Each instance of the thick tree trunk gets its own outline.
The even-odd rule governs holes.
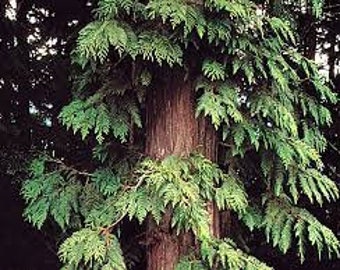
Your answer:
[[[193,84],[190,80],[184,81],[184,76],[177,73],[178,75],[164,76],[163,82],[156,86],[157,88],[150,92],[147,97],[146,120],[146,147],[145,151],[148,156],[157,159],[162,159],[169,155],[174,155],[185,156],[195,151],[199,151],[215,162],[217,153],[215,129],[204,119],[195,119],[195,93]],[[180,257],[188,252],[195,245],[193,237],[189,234],[183,234],[179,236],[172,232],[170,225],[171,215],[171,210],[169,209],[161,222],[160,226],[156,226],[152,221],[149,222],[147,236],[149,244],[147,248],[147,259],[148,261],[147,270],[173,270]],[[211,204],[208,208],[211,218],[211,228],[213,233],[218,236],[219,232],[218,214],[215,207]]]

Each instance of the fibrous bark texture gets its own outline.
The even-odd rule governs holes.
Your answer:
[[[170,155],[185,156],[195,151],[199,151],[212,161],[216,161],[217,152],[216,141],[216,134],[212,125],[205,118],[195,118],[195,92],[192,80],[185,80],[183,75],[178,73],[168,76],[164,76],[157,88],[149,92],[147,96],[146,121],[146,146],[145,153],[149,156],[155,159],[162,159]],[[188,233],[177,236],[171,229],[170,223],[171,217],[171,210],[169,208],[159,226],[150,221],[148,225],[147,236],[149,244],[147,248],[147,257],[148,263],[147,270],[173,270],[180,257],[190,251],[195,249],[195,241],[190,233]],[[211,227],[212,233],[218,236],[219,232],[218,214],[215,206],[211,203],[208,207],[211,219]]]

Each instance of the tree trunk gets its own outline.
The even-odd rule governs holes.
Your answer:
[[[18,87],[18,92],[17,101],[19,106],[17,107],[16,116],[17,125],[21,131],[20,138],[20,142],[26,149],[30,148],[31,144],[31,133],[32,123],[29,111],[29,106],[30,98],[31,94],[32,84],[30,80],[30,70],[31,66],[30,61],[30,46],[27,41],[28,33],[27,29],[27,25],[21,23],[17,23],[15,27],[16,32],[15,36],[17,40],[17,47],[21,48],[18,54],[18,58],[19,58],[22,65],[16,66],[14,71],[15,77],[17,81]],[[17,12],[17,22],[27,22],[26,18],[28,13],[32,6],[32,3],[29,1],[23,1],[18,5]]]
[[[215,161],[217,157],[216,136],[214,128],[204,119],[195,119],[195,93],[193,82],[189,80],[184,81],[184,76],[178,73],[171,75],[167,75],[163,76],[163,80],[157,85],[157,89],[152,90],[148,93],[146,106],[146,147],[145,151],[147,155],[155,159],[162,159],[170,155],[186,156],[195,151],[199,151],[209,159]],[[177,236],[171,229],[170,223],[171,219],[171,210],[169,209],[165,214],[161,223],[158,227],[154,222],[150,221],[148,225],[147,234],[147,241],[149,244],[147,248],[147,270],[173,270],[180,257],[185,254],[195,246],[195,241],[192,236],[188,233]],[[211,227],[212,233],[218,236],[219,232],[218,214],[214,205],[211,204],[207,207],[211,217]]]

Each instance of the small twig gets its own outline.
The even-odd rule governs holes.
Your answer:
[[[224,147],[230,148],[234,147],[234,145],[221,142],[219,142],[219,145],[226,146]]]
[[[137,190],[142,184],[144,180],[143,178],[139,178],[139,179],[136,185],[128,185],[124,186],[124,191],[126,191],[132,189]]]
[[[340,151],[334,144],[329,142],[328,144],[330,145],[332,149],[340,155]]]
[[[88,177],[92,177],[93,175],[94,174],[85,171],[81,171],[72,167],[69,166],[65,164],[62,160],[58,159],[54,159],[50,157],[48,157],[47,161],[54,163],[59,164],[61,167],[74,172],[79,175],[83,175]]]
[[[125,211],[116,221],[107,227],[102,228],[101,231],[102,234],[107,234],[111,232],[113,228],[119,224],[125,217],[127,215],[127,211]]]
[[[122,221],[128,213],[127,211],[124,211],[122,215],[113,223],[107,227],[101,229],[101,233],[106,234],[108,233]],[[132,189],[137,190],[142,184],[144,180],[143,178],[139,178],[139,180],[136,185],[132,186],[127,186],[125,189],[125,191],[129,189]]]

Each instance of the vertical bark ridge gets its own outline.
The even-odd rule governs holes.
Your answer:
[[[169,155],[186,156],[195,151],[199,151],[209,159],[213,161],[217,160],[216,133],[213,126],[204,119],[196,119],[195,114],[195,92],[193,82],[189,80],[185,81],[183,75],[178,73],[164,78],[157,88],[149,92],[147,98],[146,121],[146,144],[145,153],[152,158],[157,159],[162,159]],[[152,239],[151,243],[147,246],[147,257],[148,263],[147,270],[173,270],[181,255],[188,253],[190,249],[195,248],[194,240],[191,234],[188,233],[178,236],[170,229],[171,213],[169,209],[158,227],[151,220],[148,225],[147,238]],[[219,236],[219,230],[218,213],[215,205],[211,203],[208,208],[211,219],[211,231],[215,236]]]

